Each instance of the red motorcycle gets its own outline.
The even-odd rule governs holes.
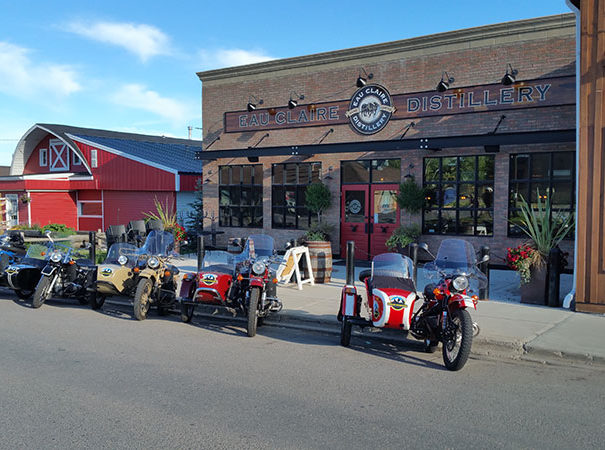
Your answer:
[[[247,334],[251,337],[255,336],[257,328],[271,312],[281,311],[282,305],[277,296],[277,280],[272,266],[279,261],[274,255],[274,239],[266,235],[251,235],[247,240],[242,252],[236,255],[223,251],[205,251],[201,269],[198,273],[189,273],[184,276],[180,291],[181,317],[184,322],[190,322],[196,305],[203,304],[222,306],[228,309],[242,311],[247,318]]]
[[[412,278],[413,264],[411,259],[396,253],[386,253],[374,257],[371,269],[362,271],[358,277],[366,286],[367,297],[366,306],[369,313],[369,319],[361,316],[362,297],[358,294],[351,275],[352,270],[347,266],[347,282],[343,289],[339,317],[341,321],[341,345],[346,346],[350,344],[352,325],[399,329],[424,342],[426,352],[434,352],[441,341],[443,349],[443,360],[448,370],[459,370],[465,365],[470,353],[475,326],[466,308],[476,308],[477,296],[471,296],[469,286],[471,279],[478,289],[487,282],[485,275],[478,270],[474,248],[469,242],[457,239],[447,239],[442,242],[434,262],[426,264],[424,268],[429,279],[437,279],[437,283],[426,285],[423,295],[417,292]],[[426,244],[420,244],[420,248],[428,251]],[[481,262],[486,262],[486,256]]]

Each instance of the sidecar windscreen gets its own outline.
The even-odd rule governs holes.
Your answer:
[[[127,258],[127,262],[123,266],[130,267],[134,267],[137,262],[140,250],[135,245],[127,243],[116,243],[111,245],[106,258],[104,262],[106,264],[119,264],[118,260],[121,255]]]
[[[168,255],[174,248],[174,235],[170,232],[164,231],[152,230],[147,237],[145,243],[141,248],[141,253],[152,255]]]
[[[375,275],[374,277],[370,279],[370,289],[395,289],[404,290],[410,292],[415,292],[415,286],[413,280],[410,278],[405,278],[390,276]]]
[[[227,274],[234,274],[234,255],[224,251],[206,251],[202,263],[202,272],[215,272]]]

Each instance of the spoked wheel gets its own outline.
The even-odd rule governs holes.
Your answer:
[[[145,320],[150,307],[150,298],[152,290],[153,284],[151,279],[144,278],[139,281],[135,295],[134,300],[134,314],[137,320],[141,321]]]
[[[456,371],[462,369],[469,357],[472,343],[473,333],[473,326],[471,317],[468,311],[461,309],[455,309],[449,316],[448,322],[443,340],[443,357],[445,365],[448,370]]]
[[[260,288],[252,288],[250,292],[250,297],[248,309],[248,314],[247,333],[249,337],[254,337],[256,334],[258,322],[258,305],[260,297]]]
[[[348,318],[345,316],[342,317],[341,326],[341,331],[340,342],[342,346],[347,347],[350,345],[351,335],[352,329],[352,325]]]
[[[106,296],[102,295],[100,295],[96,292],[91,292],[88,296],[88,302],[93,310],[97,310],[101,308],[105,302]]]
[[[182,303],[181,306],[181,320],[185,323],[190,323],[192,319],[194,312],[195,306],[191,304],[186,304]]]
[[[41,307],[44,303],[50,296],[50,290],[54,277],[42,276],[39,281],[35,289],[32,300],[32,307],[37,308]]]
[[[23,300],[29,299],[32,295],[34,291],[32,290],[24,290],[19,289],[15,290],[15,292],[18,297]]]

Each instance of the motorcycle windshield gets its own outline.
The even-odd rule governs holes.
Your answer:
[[[478,281],[481,287],[487,283],[487,279],[483,273],[478,269],[475,249],[470,242],[460,239],[445,239],[441,244],[434,262],[428,263],[424,266],[428,277],[433,279],[445,276],[463,275],[474,279]]]
[[[412,278],[413,264],[411,259],[398,253],[384,253],[374,257],[372,261],[372,276],[379,276],[403,278]]]
[[[213,271],[230,273],[234,268],[235,262],[233,254],[223,251],[213,251],[206,251],[202,263],[201,271]]]
[[[141,253],[152,255],[168,255],[174,248],[174,237],[171,232],[165,231],[152,230],[147,237],[145,243],[141,248]]]
[[[239,255],[238,260],[244,261],[242,260],[264,257],[269,257],[273,255],[274,247],[274,241],[272,237],[267,235],[251,235],[247,240],[243,252]]]
[[[26,253],[25,258],[44,260],[48,259],[53,249],[52,243],[48,242],[43,244],[39,243],[32,243],[29,247]]]
[[[106,264],[120,264],[119,260],[120,256],[124,256],[127,260],[125,266],[132,268],[135,266],[138,259],[141,250],[134,245],[127,243],[116,243],[111,245],[106,258],[104,262]]]

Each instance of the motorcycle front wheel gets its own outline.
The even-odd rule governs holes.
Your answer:
[[[19,298],[20,299],[25,300],[29,299],[32,295],[34,291],[32,290],[26,290],[18,289],[14,291]]]
[[[186,323],[190,323],[192,319],[194,312],[195,305],[185,304],[181,304],[181,318],[182,322]]]
[[[463,309],[455,309],[449,316],[447,328],[448,328],[447,336],[443,337],[443,347],[442,352],[445,365],[448,370],[455,371],[462,369],[468,359],[471,349],[473,334],[473,329],[472,320],[469,312]]]
[[[55,277],[42,276],[39,281],[35,289],[34,294],[32,300],[32,308],[40,308],[44,303],[50,296],[50,288],[53,281]]]
[[[90,292],[88,298],[88,302],[93,310],[99,310],[103,305],[105,301],[106,297],[107,296],[101,295],[100,295],[96,292]]]
[[[139,282],[136,291],[134,299],[134,314],[136,319],[140,321],[145,320],[150,307],[150,298],[152,290],[153,285],[152,280],[146,278],[142,278]]]
[[[253,337],[256,335],[258,320],[258,305],[260,297],[260,288],[251,288],[250,293],[250,297],[248,309],[248,314],[247,333],[249,337]]]
[[[341,325],[341,329],[340,342],[342,346],[347,347],[350,345],[351,335],[352,329],[352,325],[348,318],[345,316],[342,317]]]

